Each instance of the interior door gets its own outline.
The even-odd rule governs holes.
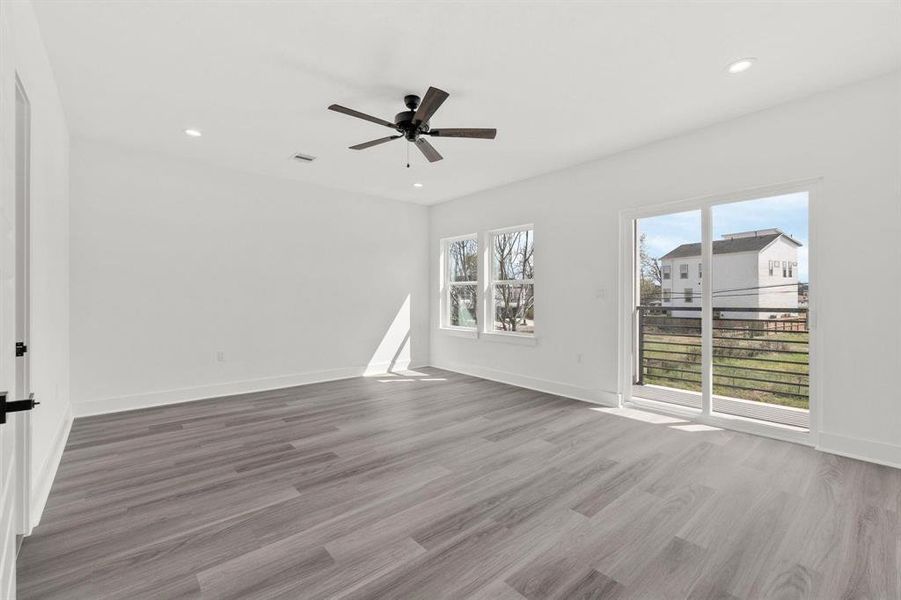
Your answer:
[[[4,408],[9,407],[6,403],[27,398],[31,390],[29,362],[25,351],[28,341],[30,317],[30,213],[29,209],[30,173],[30,109],[27,97],[17,78],[15,85],[14,187],[13,223],[8,219],[0,220],[6,231],[1,232],[0,269],[4,275],[0,279],[0,391],[3,395]],[[0,599],[15,599],[15,568],[19,537],[30,532],[29,495],[30,420],[27,412],[6,413],[5,409],[0,416]],[[9,98],[0,91],[0,102]],[[8,188],[3,188],[4,196],[8,198]],[[9,161],[2,164],[6,170]]]
[[[30,364],[31,278],[30,141],[30,105],[23,86],[17,77],[16,82],[16,225],[15,230],[16,252],[15,281],[15,334],[16,380],[14,400],[29,399],[32,393]],[[17,534],[26,535],[31,533],[30,504],[31,476],[31,411],[15,413],[13,420],[16,431],[17,507],[18,511]]]

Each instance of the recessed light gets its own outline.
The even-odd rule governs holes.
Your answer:
[[[413,183],[413,187],[420,188],[424,187],[423,186],[423,184],[418,182],[417,183]]]
[[[202,132],[200,130],[192,128],[189,128],[184,130],[184,132],[187,136],[192,137],[198,137],[202,136]]]
[[[756,60],[755,58],[750,57],[738,60],[732,63],[727,67],[727,71],[732,74],[735,74],[743,72],[751,68]]]

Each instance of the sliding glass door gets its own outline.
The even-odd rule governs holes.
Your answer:
[[[729,203],[707,202],[696,209],[642,217],[634,221],[633,379],[631,393],[632,397],[683,405],[710,415],[732,415],[804,430],[810,429],[809,292],[808,192],[794,193]]]
[[[701,210],[695,210],[639,219],[636,230],[638,245],[638,278],[637,293],[640,302],[636,309],[636,392],[648,398],[701,409],[702,405],[702,308],[704,300],[702,289],[703,269],[701,263]]]
[[[713,275],[713,411],[809,428],[809,382],[808,273],[808,203],[807,192],[713,206],[711,210],[714,242]]]

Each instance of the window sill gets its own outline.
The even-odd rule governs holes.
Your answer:
[[[454,337],[457,337],[469,339],[478,339],[479,335],[478,331],[474,329],[457,328],[441,326],[438,330],[444,334]]]
[[[480,334],[482,338],[488,341],[513,344],[527,346],[537,346],[537,340],[534,335],[496,332],[487,332]]]

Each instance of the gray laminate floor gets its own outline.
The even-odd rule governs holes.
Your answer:
[[[650,423],[575,401],[427,368],[424,376],[355,379],[76,420],[41,524],[24,544],[18,570],[20,598],[104,599],[247,598],[559,599],[596,598],[901,598],[901,471],[821,453],[805,447],[727,431],[709,430],[669,419]]]

